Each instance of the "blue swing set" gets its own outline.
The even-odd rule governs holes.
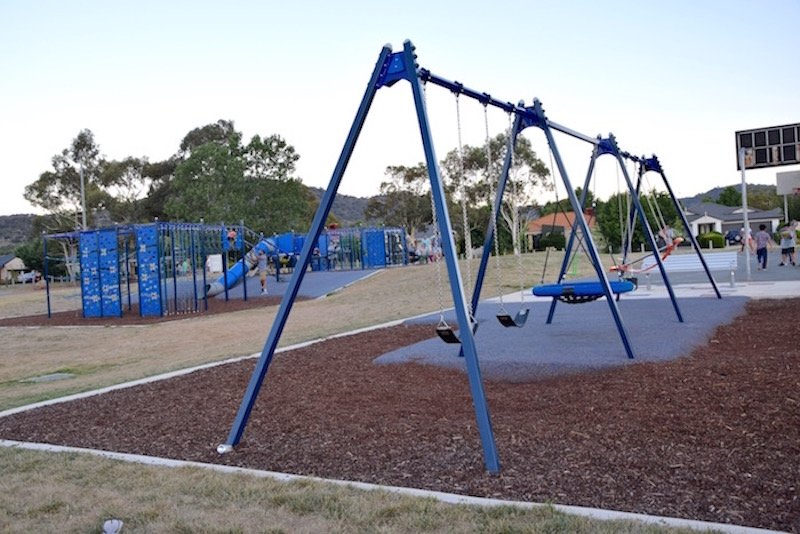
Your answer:
[[[576,224],[586,238],[586,245],[599,280],[591,285],[572,286],[560,285],[560,298],[565,293],[606,296],[628,356],[634,357],[615,299],[611,297],[621,290],[621,286],[610,283],[601,265],[597,249],[589,233],[582,209],[586,197],[577,198],[567,176],[553,136],[554,130],[595,145],[590,171],[596,157],[602,153],[611,154],[621,162],[623,156],[613,139],[592,138],[550,121],[545,115],[541,103],[536,99],[531,107],[498,100],[489,95],[437,76],[417,65],[415,48],[410,41],[406,41],[401,52],[393,52],[388,44],[381,51],[326,191],[320,202],[285,294],[248,385],[226,442],[218,446],[218,453],[229,453],[240,441],[282,334],[299,289],[312,258],[312,249],[324,227],[345,171],[377,91],[403,80],[410,82],[431,186],[432,200],[459,328],[458,340],[464,359],[487,471],[495,473],[501,470],[476,351],[472,318],[477,307],[496,228],[496,221],[489,224],[471,301],[466,301],[451,224],[429,123],[424,94],[424,84],[432,84],[476,100],[484,105],[501,109],[514,116],[509,143],[513,147],[520,131],[529,127],[539,128],[546,136],[549,147],[554,155],[576,217]],[[502,174],[499,179],[493,206],[493,219],[498,215],[507,181],[512,150],[508,150]],[[636,196],[632,194],[640,219],[643,215]],[[663,265],[656,255],[665,282],[667,280]],[[656,245],[651,231],[646,235],[651,244]],[[557,301],[554,294],[549,320]],[[634,188],[626,174],[629,189],[633,192]],[[575,245],[571,236],[568,247]],[[559,278],[563,279],[566,263]],[[670,288],[670,294],[678,309]]]

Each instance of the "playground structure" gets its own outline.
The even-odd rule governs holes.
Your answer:
[[[44,267],[47,295],[48,317],[51,313],[49,291],[51,263],[70,260],[76,263],[80,281],[83,318],[121,317],[126,310],[130,312],[137,303],[139,316],[147,317],[194,313],[207,309],[207,303],[201,289],[206,282],[208,259],[214,255],[224,255],[235,247],[243,248],[245,244],[242,239],[228,240],[229,228],[222,224],[156,222],[148,224],[118,225],[114,227],[45,235],[43,242],[45,263]],[[75,245],[77,257],[69,258],[51,255],[49,244],[53,240],[68,242]],[[224,269],[227,262],[221,262]]]
[[[310,267],[312,271],[372,269],[408,264],[408,258],[405,229],[393,227],[380,228],[337,228],[328,230],[317,238]],[[296,267],[297,258],[307,237],[291,232],[267,238],[260,236],[257,243],[245,253],[239,261],[225,272],[215,281],[205,285],[205,296],[215,296],[237,285],[249,271],[257,267],[259,251],[265,252],[274,268],[276,280],[280,280],[281,269],[292,271]]]
[[[430,182],[434,221],[447,269],[459,331],[458,336],[450,329],[451,341],[457,342],[464,357],[479,432],[483,448],[485,468],[491,472],[499,472],[500,466],[480,372],[474,337],[477,325],[473,320],[493,243],[497,217],[500,210],[517,136],[523,128],[538,127],[545,135],[575,215],[575,228],[582,236],[583,245],[590,257],[598,279],[591,288],[592,296],[605,296],[629,359],[634,356],[615,298],[616,294],[600,261],[599,255],[583,214],[586,186],[582,197],[578,199],[569,179],[554,138],[556,131],[586,142],[594,147],[588,179],[597,156],[608,154],[615,158],[622,169],[633,203],[629,218],[638,217],[645,229],[646,238],[652,250],[657,250],[656,241],[638,199],[637,190],[626,171],[623,158],[634,159],[641,164],[640,173],[651,170],[661,171],[656,159],[637,158],[619,150],[615,139],[587,136],[548,120],[538,99],[528,107],[498,100],[485,93],[472,90],[459,83],[441,78],[417,66],[414,46],[406,40],[402,52],[393,53],[388,45],[383,48],[372,74],[328,186],[314,218],[289,286],[252,375],[226,442],[217,448],[220,453],[230,452],[240,440],[278,344],[304,275],[313,257],[312,245],[320,236],[357,140],[377,91],[405,79],[411,84]],[[514,118],[503,170],[498,180],[490,225],[487,231],[480,264],[470,304],[466,300],[443,186],[430,128],[423,83],[447,88],[457,96],[462,95],[475,99],[485,107],[491,106],[502,109]],[[575,245],[573,232],[556,286],[551,286],[561,297],[567,285],[562,284],[567,267],[567,258]],[[678,306],[660,257],[656,253],[655,258],[678,314]],[[558,298],[554,293],[550,314],[551,318]],[[692,239],[696,252],[701,255],[697,242]],[[713,284],[713,279],[706,266],[706,273]]]
[[[290,270],[295,266],[297,254],[305,239],[291,232],[266,238],[240,225],[193,223],[156,222],[148,224],[120,225],[108,228],[45,235],[43,240],[44,270],[47,300],[47,314],[51,317],[50,294],[50,263],[71,260],[50,254],[48,243],[53,240],[72,243],[76,249],[76,257],[71,258],[80,274],[82,313],[84,318],[121,317],[125,311],[131,312],[136,303],[140,317],[152,317],[196,313],[208,310],[208,298],[224,293],[225,299],[229,298],[228,291],[242,281],[249,271],[256,267],[258,251],[264,251],[268,256],[276,277],[279,281],[281,270]],[[366,228],[362,229],[334,229],[318,237],[316,250],[321,250],[312,266],[314,270],[372,269],[408,263],[404,229],[397,228]],[[242,283],[242,299],[247,300],[247,285]],[[215,272],[221,273],[218,278],[208,279]]]

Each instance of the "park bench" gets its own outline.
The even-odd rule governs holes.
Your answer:
[[[708,267],[709,271],[729,271],[731,286],[735,281],[735,273],[738,266],[737,253],[733,251],[724,251],[722,252],[712,252],[704,253],[703,256]],[[690,272],[703,272],[703,266],[698,255],[694,253],[687,254],[672,254],[663,260],[664,269],[667,273]],[[650,256],[642,262],[642,269],[647,273],[648,283],[650,272],[659,272],[656,266],[656,261],[654,257]]]

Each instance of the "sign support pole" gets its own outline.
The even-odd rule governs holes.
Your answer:
[[[750,245],[751,231],[749,227],[746,180],[745,159],[745,148],[741,147],[738,154],[741,173],[741,186],[744,232],[743,238],[744,242],[745,261],[746,267],[746,279],[749,283],[751,280]]]

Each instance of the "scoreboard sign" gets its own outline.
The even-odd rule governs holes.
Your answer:
[[[786,165],[800,164],[800,124],[736,131],[737,169],[741,170],[739,160],[739,151],[742,147],[745,151],[745,169],[752,169],[772,167]]]

